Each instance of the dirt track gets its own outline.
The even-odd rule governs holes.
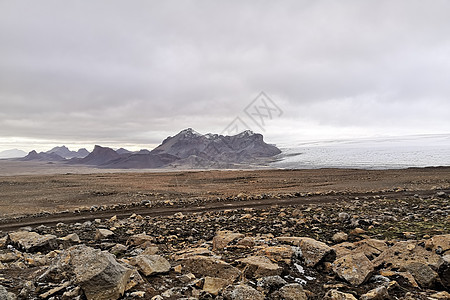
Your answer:
[[[54,224],[58,222],[76,222],[98,218],[106,218],[114,215],[125,216],[135,213],[152,216],[173,214],[177,212],[194,212],[244,208],[267,207],[275,204],[280,205],[307,204],[349,200],[357,197],[362,199],[412,197],[415,193],[424,196],[436,193],[437,188],[448,192],[450,188],[450,168],[426,168],[422,169],[388,170],[347,170],[341,169],[293,170],[223,171],[144,173],[82,174],[16,176],[0,177],[0,212],[2,216],[0,229],[8,230],[23,226],[42,224]],[[139,205],[142,201],[152,203],[151,207]],[[92,205],[99,208],[92,212]]]

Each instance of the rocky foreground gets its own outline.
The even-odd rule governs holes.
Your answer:
[[[17,231],[2,234],[0,241],[0,299],[418,299],[450,299],[450,216],[449,194],[439,191],[428,197],[413,196],[393,200],[375,196],[330,203],[280,207],[275,205],[269,208],[230,210],[158,217],[145,217],[135,214],[123,219],[115,217],[72,224],[61,223],[51,227],[23,228]]]

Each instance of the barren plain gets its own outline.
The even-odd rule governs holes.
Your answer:
[[[270,170],[122,172],[80,174],[88,169],[70,170],[64,174],[13,175],[0,177],[0,228],[2,232],[0,241],[0,283],[9,299],[101,299],[285,299],[447,299],[450,280],[450,167],[392,170],[321,169],[315,170]],[[82,264],[92,260],[92,264]]]

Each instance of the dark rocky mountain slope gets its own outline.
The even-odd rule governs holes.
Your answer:
[[[88,165],[106,168],[118,168],[122,169],[175,167],[186,168],[232,168],[263,164],[281,152],[276,146],[265,143],[262,135],[248,131],[232,136],[227,136],[216,134],[207,134],[203,135],[188,127],[172,137],[166,138],[160,145],[151,151],[144,149],[137,152],[131,152],[125,149],[121,148],[116,151],[110,148],[96,145],[93,151],[82,158],[72,156],[68,163]],[[42,153],[31,152],[24,160],[63,161],[71,155],[79,154],[82,149],[77,152],[70,151],[66,146],[54,148],[48,152]]]

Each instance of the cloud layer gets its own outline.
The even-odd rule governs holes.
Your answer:
[[[268,93],[284,112],[283,116],[268,122],[265,129],[268,138],[276,141],[285,138],[298,139],[319,133],[324,136],[381,135],[450,132],[450,88],[450,20],[448,16],[450,2],[437,0],[429,3],[422,1],[206,1],[18,1],[0,1],[0,136],[4,142],[14,138],[69,143],[110,143],[153,144],[183,128],[193,127],[202,132],[220,132],[237,116],[244,116],[242,110],[262,90]]]

